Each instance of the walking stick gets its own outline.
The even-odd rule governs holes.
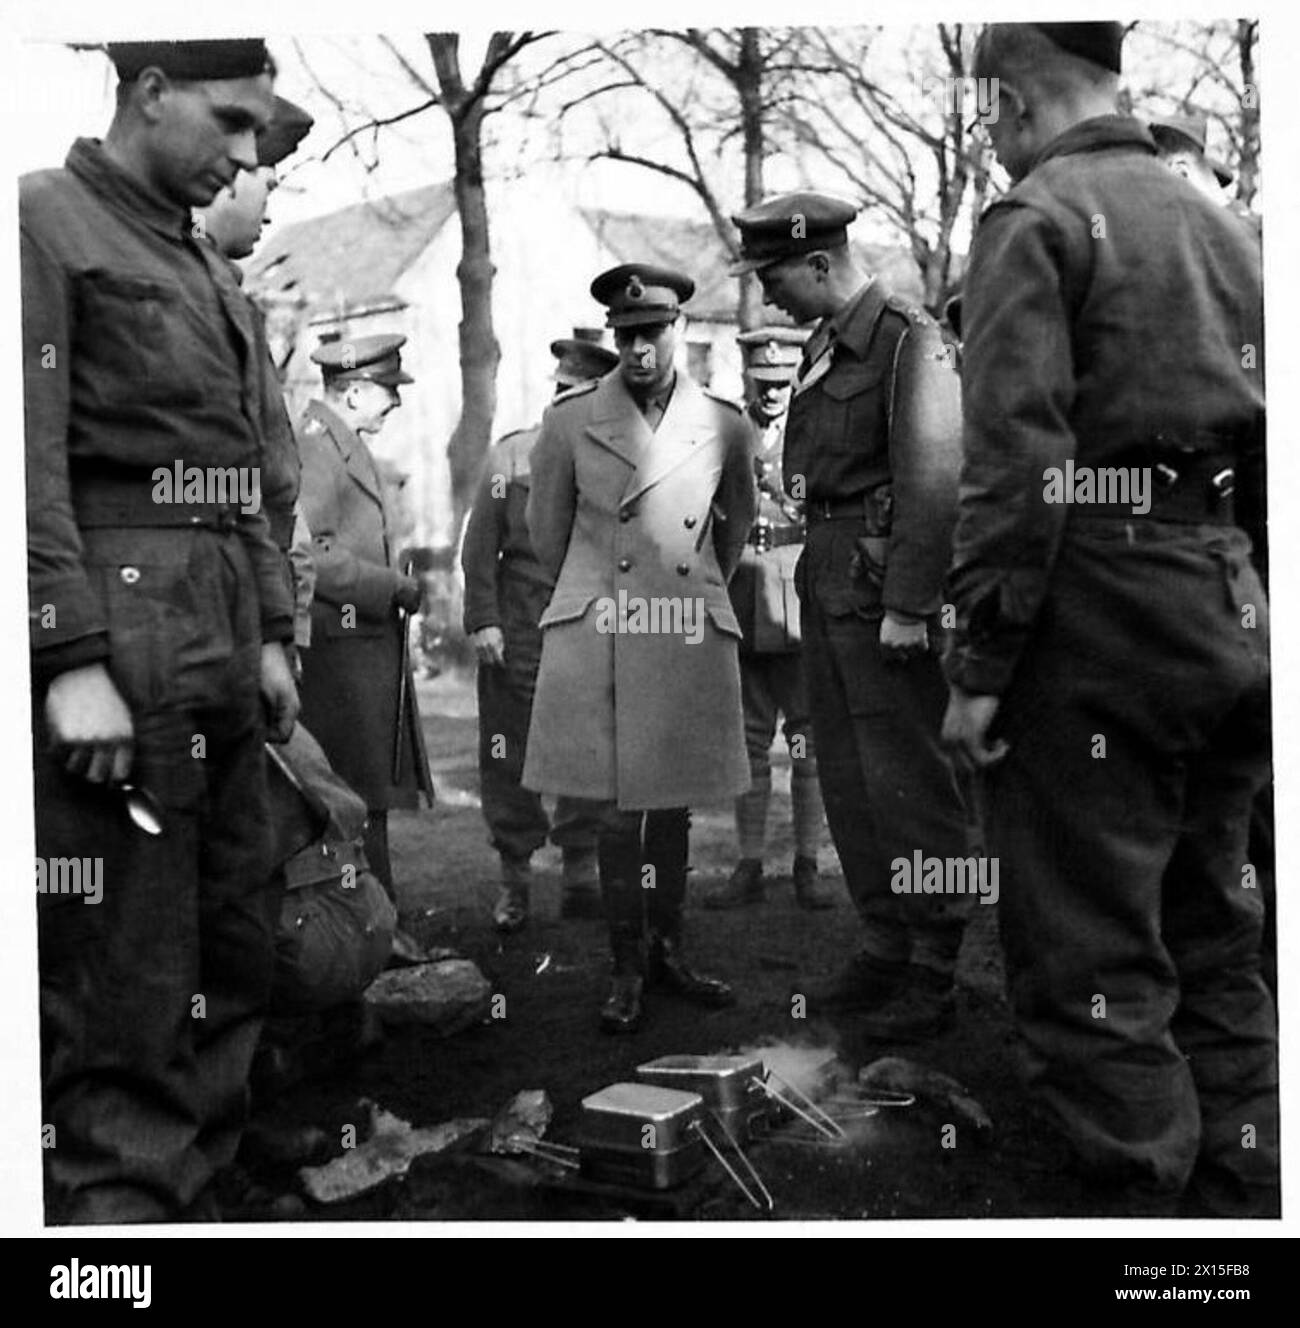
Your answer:
[[[411,614],[403,608],[399,608],[399,621],[401,633],[401,643],[398,686],[398,698],[392,774],[392,783],[396,785],[400,782],[401,769],[404,746],[405,713],[408,696],[408,685],[410,642],[409,623]],[[401,569],[403,576],[409,575],[414,561],[409,555],[403,562]]]

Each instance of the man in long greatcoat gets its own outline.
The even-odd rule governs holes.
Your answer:
[[[601,1020],[608,1031],[630,1031],[638,1027],[645,979],[705,1004],[730,1003],[729,987],[690,971],[679,954],[687,843],[685,813],[666,818],[660,813],[735,796],[749,787],[737,655],[740,631],[725,588],[755,516],[755,498],[747,429],[737,408],[708,395],[675,368],[680,302],[693,294],[694,282],[676,272],[631,263],[601,274],[591,294],[606,307],[620,357],[618,370],[558,397],[546,413],[532,457],[533,485],[526,513],[535,553],[558,579],[541,624],[544,640],[522,782],[538,791],[591,799],[600,804],[599,871],[613,954],[614,983]]]

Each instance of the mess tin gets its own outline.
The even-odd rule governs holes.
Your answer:
[[[656,1189],[672,1188],[700,1172],[709,1156],[700,1134],[705,1107],[700,1094],[643,1083],[618,1083],[583,1099],[578,1135],[581,1173],[594,1179]]]
[[[637,1066],[637,1077],[647,1083],[697,1094],[723,1125],[731,1138],[738,1143],[745,1143],[764,1130],[776,1114],[775,1106],[763,1088],[766,1072],[761,1058],[741,1055],[668,1055]]]

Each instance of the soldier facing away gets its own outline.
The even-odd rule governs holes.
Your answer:
[[[982,217],[964,286],[964,466],[952,579],[959,619],[945,736],[965,764],[984,773],[987,841],[1005,868],[999,920],[1026,1076],[1094,1184],[1113,1183],[1166,1213],[1185,1195],[1185,1212],[1260,1215],[1277,1211],[1276,1012],[1259,970],[1263,906],[1248,869],[1247,828],[1252,800],[1267,774],[1269,730],[1268,603],[1232,506],[1233,470],[1256,465],[1262,445],[1262,286],[1258,242],[1240,222],[1163,168],[1147,130],[1116,110],[1122,27],[1118,24],[993,24],[979,37],[975,75],[997,79],[1000,106],[989,137],[1014,186]],[[1077,476],[1105,469],[1143,483],[1146,501],[1060,502],[1050,478],[1071,466]]]

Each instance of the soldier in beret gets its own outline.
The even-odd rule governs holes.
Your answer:
[[[1229,201],[1224,192],[1234,179],[1234,174],[1230,168],[1207,152],[1208,118],[1202,114],[1186,116],[1153,117],[1148,123],[1148,128],[1157,146],[1161,160],[1175,173],[1186,180],[1217,204],[1225,207]]]
[[[104,140],[77,140],[63,168],[25,176],[20,187],[37,865],[68,860],[103,869],[98,902],[56,890],[39,895],[44,1114],[56,1144],[44,1152],[49,1220],[76,1223],[163,1221],[209,1213],[208,1182],[235,1155],[246,1108],[248,1073],[274,966],[263,738],[286,739],[299,706],[284,645],[292,639],[292,607],[264,512],[210,489],[159,502],[155,474],[182,464],[204,475],[244,475],[259,468],[257,343],[249,307],[221,256],[194,237],[190,212],[257,163],[256,135],[271,119],[274,87],[263,41],[137,43],[109,49],[119,76],[116,112]],[[147,829],[126,814],[142,797],[115,788],[128,780],[153,800]]]
[[[813,1010],[855,1010],[864,1034],[884,1039],[935,1036],[953,1021],[953,971],[972,897],[899,891],[898,865],[922,857],[965,858],[968,848],[965,813],[950,764],[938,742],[945,693],[938,658],[940,620],[960,461],[959,385],[935,321],[893,296],[859,267],[847,244],[847,228],[858,208],[828,195],[807,192],[778,196],[735,216],[743,247],[733,272],[756,271],[767,301],[801,323],[818,319],[796,373],[785,433],[784,490],[803,502],[808,534],[796,577],[821,789],[831,834],[864,928],[859,951],[840,974],[797,984]]]
[[[984,773],[987,841],[1002,864],[1001,934],[1027,1077],[1095,1184],[1114,1183],[1166,1213],[1184,1196],[1186,1212],[1261,1216],[1278,1211],[1276,1013],[1259,968],[1263,904],[1245,868],[1250,805],[1269,768],[1268,604],[1232,503],[1233,476],[1263,454],[1262,285],[1257,241],[1221,208],[1207,206],[1158,162],[1155,142],[1136,119],[1116,113],[1122,30],[1118,23],[990,25],[977,42],[975,75],[998,80],[999,113],[988,134],[1014,186],[983,214],[964,283],[964,469],[951,584],[958,615],[945,737],[965,765]],[[1068,504],[1051,481],[1068,467],[1079,477],[1105,470],[1129,478],[1129,501],[1088,502],[1076,479]]]
[[[529,789],[595,800],[601,821],[598,851],[600,881],[613,952],[613,981],[600,1021],[609,1032],[631,1032],[639,1025],[646,982],[706,1005],[732,1002],[730,987],[688,968],[681,951],[688,845],[687,806],[702,800],[733,797],[748,787],[737,658],[740,631],[725,588],[756,514],[748,431],[737,409],[703,392],[675,367],[681,304],[695,289],[688,276],[648,265],[624,264],[593,281],[592,296],[606,306],[619,354],[618,371],[560,395],[546,411],[534,453],[527,519],[534,550],[557,584],[541,621],[543,645],[522,781]]]
[[[421,580],[398,566],[396,516],[376,459],[365,440],[379,433],[387,416],[401,405],[399,387],[413,381],[400,362],[405,336],[382,334],[321,344],[310,357],[322,369],[323,400],[310,401],[297,434],[302,464],[301,503],[316,571],[310,648],[303,652],[302,719],[340,776],[365,799],[369,812],[364,845],[369,865],[396,904],[388,840],[388,811],[393,808],[414,809],[422,792],[431,806],[434,798],[409,662],[403,674],[403,633],[422,600]],[[419,961],[423,953],[406,933],[399,931],[394,943],[395,959]]]
[[[596,826],[584,803],[561,795],[551,823],[537,793],[520,785],[541,647],[540,619],[554,587],[554,578],[533,553],[525,517],[531,483],[530,458],[541,428],[537,426],[507,435],[494,446],[466,526],[461,557],[465,583],[464,626],[478,657],[479,764],[483,813],[501,862],[501,889],[492,913],[498,929],[509,932],[522,928],[528,917],[531,854],[549,838],[561,847],[563,864],[562,917],[573,918],[603,916],[596,890]],[[557,362],[553,377],[559,393],[604,376],[618,365],[618,355],[601,344],[601,329],[575,328],[573,337],[552,341],[550,349]]]
[[[779,715],[784,717],[784,735],[791,754],[791,793],[795,854],[792,873],[797,903],[811,909],[832,907],[833,900],[817,878],[817,854],[823,814],[813,751],[808,699],[800,646],[799,606],[794,587],[794,569],[803,545],[802,505],[784,495],[782,473],[784,425],[793,380],[807,333],[791,327],[764,327],[737,337],[745,361],[746,413],[754,432],[753,460],[760,510],[728,590],[744,634],[740,656],[745,728],[752,783],[735,805],[740,860],[726,885],[705,897],[705,907],[721,910],[760,901],[764,893],[763,860],[771,785],[770,751]]]

